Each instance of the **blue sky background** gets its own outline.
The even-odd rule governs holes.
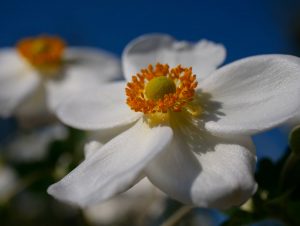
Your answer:
[[[170,0],[123,0],[91,1],[67,0],[37,1],[1,0],[0,7],[0,26],[2,30],[0,41],[0,46],[14,45],[16,41],[25,36],[43,33],[58,34],[67,40],[70,45],[89,45],[104,48],[120,55],[127,42],[139,35],[151,32],[166,32],[180,39],[196,40],[204,38],[224,43],[228,50],[228,62],[243,57],[256,54],[288,51],[289,46],[280,26],[280,22],[276,15],[277,10],[280,5],[280,0],[229,0],[225,1],[219,0],[186,0],[182,1]],[[286,9],[282,8],[282,13]]]
[[[1,30],[0,41],[0,47],[12,46],[20,39],[24,37],[43,33],[60,35],[71,45],[82,45],[103,48],[120,56],[125,45],[132,39],[144,33],[159,32],[169,33],[179,39],[195,41],[203,38],[222,43],[226,46],[228,53],[226,63],[251,55],[269,53],[293,53],[292,44],[288,33],[291,16],[297,11],[300,1],[292,0],[208,0],[204,1],[190,0],[179,1],[173,0],[117,0],[97,1],[88,0],[84,1],[74,0],[31,1],[9,0],[0,0],[0,26]],[[281,151],[286,145],[287,136],[280,130],[274,130],[266,134],[255,137],[255,141],[258,146],[258,155],[262,156],[263,151],[277,159]],[[2,120],[0,124],[0,136],[5,136],[7,129],[7,121]]]

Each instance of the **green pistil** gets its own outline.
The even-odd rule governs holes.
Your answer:
[[[165,76],[159,76],[161,77],[156,77],[149,81],[145,89],[145,94],[147,98],[153,100],[157,100],[163,98],[166,94],[175,93],[176,91],[176,86],[174,82],[170,79]]]

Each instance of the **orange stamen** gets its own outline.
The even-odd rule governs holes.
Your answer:
[[[59,68],[62,62],[62,56],[65,46],[65,42],[61,38],[52,36],[40,36],[33,38],[27,38],[22,40],[17,43],[17,49],[20,54],[33,66],[39,70],[45,72],[53,70]]]
[[[186,105],[188,103],[192,101],[195,95],[195,89],[197,86],[196,76],[192,72],[192,68],[185,68],[180,65],[174,68],[170,69],[167,64],[161,64],[157,63],[154,68],[151,64],[146,69],[142,69],[141,72],[132,77],[132,81],[127,83],[126,91],[127,99],[127,103],[131,109],[137,112],[142,112],[146,114],[157,113],[155,112],[166,113],[169,111],[178,112],[182,110]],[[174,93],[170,93],[166,94],[161,98],[157,100],[150,99],[149,100],[145,94],[145,88],[148,82],[153,79],[161,76],[165,76],[173,81],[176,86],[176,90]]]

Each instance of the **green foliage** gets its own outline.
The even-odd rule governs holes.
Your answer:
[[[285,225],[292,226],[300,225],[300,155],[289,149],[287,149],[285,155],[279,161],[275,163],[268,159],[263,159],[259,161],[257,171],[255,175],[258,185],[258,189],[251,200],[252,204],[251,208],[246,211],[240,208],[234,209],[226,213],[231,217],[223,224],[223,226],[246,225],[260,221],[267,218],[276,219]],[[293,139],[293,145],[296,143]],[[292,139],[296,137],[295,135]]]
[[[300,154],[300,126],[298,126],[294,128],[291,132],[289,138],[289,143],[290,147],[295,153]]]
[[[84,132],[69,128],[69,135],[66,140],[54,140],[48,147],[47,155],[44,159],[37,161],[23,163],[21,162],[14,162],[7,159],[3,160],[12,167],[17,173],[19,180],[16,188],[5,202],[0,203],[0,212],[1,226],[17,226],[21,225],[26,226],[35,226],[39,225],[44,226],[62,226],[66,225],[81,226],[90,226],[79,209],[73,208],[55,200],[46,193],[47,187],[65,175],[56,175],[56,171],[60,166],[62,158],[68,154],[70,157],[70,161],[62,167],[67,169],[63,172],[66,174],[83,160],[83,143],[85,136]]]
[[[293,226],[300,225],[300,154],[300,126],[293,129],[289,137],[289,141],[290,149],[287,149],[285,155],[276,164],[269,159],[263,159],[259,161],[257,171],[255,176],[259,187],[256,193],[252,198],[252,208],[246,212],[240,208],[234,209],[226,213],[231,217],[222,225],[224,226],[247,225],[257,222],[263,219],[270,218],[276,219],[288,226]]]

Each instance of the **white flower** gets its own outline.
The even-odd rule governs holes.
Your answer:
[[[74,47],[66,48],[64,43],[59,37],[43,36],[21,40],[18,44],[16,48],[5,48],[0,50],[0,116],[5,117],[15,114],[22,115],[32,115],[39,113],[47,112],[48,110],[53,111],[59,102],[71,94],[69,93],[83,87],[87,89],[92,85],[98,84],[115,79],[120,75],[120,69],[119,62],[115,57],[108,53],[103,51],[91,48]]]
[[[46,157],[49,144],[55,140],[61,140],[66,139],[68,135],[68,131],[66,127],[58,123],[57,123],[46,126],[25,132],[26,131],[19,131],[15,138],[7,145],[6,145],[4,149],[7,156],[11,161],[16,162],[29,162],[42,160]]]
[[[178,42],[165,35],[150,35],[134,40],[126,49],[123,56],[125,78],[131,83],[119,82],[105,86],[67,101],[58,108],[58,116],[67,124],[83,129],[98,130],[104,133],[124,127],[129,128],[105,144],[63,179],[49,188],[48,192],[58,199],[82,206],[87,206],[107,199],[128,189],[145,175],[153,184],[173,198],[185,203],[204,207],[227,208],[244,203],[256,190],[256,184],[253,177],[256,161],[255,149],[250,136],[278,125],[295,116],[300,108],[298,99],[300,92],[300,60],[296,57],[284,55],[264,55],[245,58],[213,71],[224,58],[224,47],[207,41],[201,41],[193,45],[183,42]],[[131,80],[131,76],[146,66],[157,63],[169,63],[172,67],[179,64],[187,67],[192,66],[194,74],[201,78],[195,92],[196,82],[190,69],[179,67],[168,73],[164,64],[139,72],[140,79]],[[162,74],[168,78],[161,82],[157,78]],[[184,102],[184,98],[189,98],[194,93],[194,100]],[[154,76],[152,85],[145,77]],[[148,109],[156,111],[156,113],[150,114]],[[182,70],[178,79],[175,74]],[[157,94],[160,99],[151,98]],[[130,107],[136,110],[141,112],[134,112]],[[129,106],[126,103],[126,93]]]

